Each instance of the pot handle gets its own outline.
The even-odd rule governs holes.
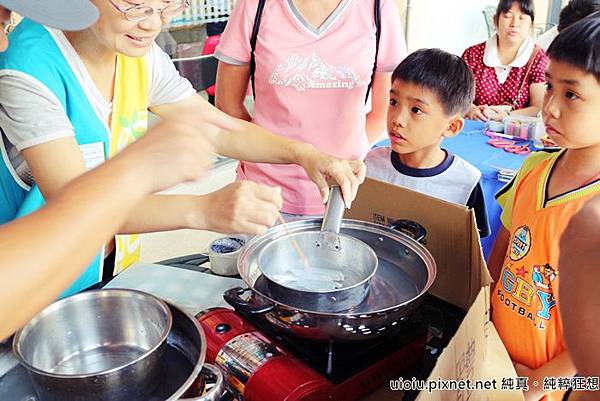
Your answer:
[[[224,374],[218,366],[205,363],[203,364],[201,373],[197,378],[197,382],[203,378],[215,381],[207,392],[201,395],[195,395],[198,393],[202,393],[202,391],[191,391],[193,395],[190,399],[185,393],[183,398],[179,398],[180,401],[215,401],[222,400],[226,393],[227,387]],[[187,392],[190,392],[189,388]]]
[[[326,205],[321,227],[321,231],[339,234],[342,221],[345,210],[345,206],[340,185],[332,185],[330,189],[328,201]]]
[[[225,292],[223,296],[226,302],[242,313],[252,315],[263,314],[268,312],[275,308],[275,304],[262,299],[262,304],[252,304],[242,299],[241,295],[251,290],[251,288],[246,288],[236,287],[230,289]]]
[[[208,268],[201,266],[209,261],[208,255],[203,252],[203,253],[188,255],[174,258],[157,262],[158,264],[190,270],[204,272],[208,271]]]
[[[417,241],[423,245],[426,245],[426,238],[427,232],[425,228],[420,224],[414,221],[410,220],[401,219],[393,222],[389,227],[409,236]]]

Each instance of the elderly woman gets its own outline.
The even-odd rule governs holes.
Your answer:
[[[0,226],[0,325],[0,342],[15,331],[40,310],[55,299],[84,269],[103,242],[113,235],[136,204],[146,195],[185,180],[198,178],[209,165],[211,147],[204,137],[201,129],[180,123],[164,121],[152,128],[144,138],[122,152],[112,160],[72,181],[46,205],[35,213]],[[83,29],[94,23],[98,16],[97,10],[86,0],[0,0],[0,53],[9,45],[5,31],[9,26],[10,12],[7,7],[29,18],[63,29]],[[88,213],[90,203],[94,205],[94,213]],[[105,187],[112,187],[113,192],[106,191]]]
[[[535,45],[530,35],[534,19],[534,9],[533,0],[500,0],[494,19],[497,33],[487,41],[468,48],[462,56],[474,75],[476,83],[476,94],[474,103],[466,115],[467,118],[485,121],[491,119],[500,120],[510,113],[534,116],[540,111],[545,89],[545,70],[549,61],[544,51]]]
[[[0,58],[0,121],[3,133],[1,144],[6,147],[0,168],[3,178],[0,224],[37,209],[45,198],[52,198],[66,183],[115,154],[142,135],[146,129],[148,109],[162,117],[205,126],[205,134],[219,154],[249,161],[301,165],[312,180],[318,183],[324,201],[327,193],[327,178],[331,177],[340,183],[346,200],[351,202],[364,175],[364,165],[360,161],[347,162],[319,152],[311,145],[278,137],[253,124],[232,118],[217,110],[198,95],[187,81],[180,77],[167,55],[154,44],[154,40],[166,23],[189,5],[189,0],[93,0],[101,16],[96,24],[82,31],[64,32],[46,27],[30,20],[23,20],[11,34],[11,46]],[[205,229],[223,232],[263,233],[275,220],[282,201],[279,188],[251,183],[236,183],[205,196],[150,196],[144,199],[121,228],[120,233],[126,234],[185,228]],[[134,236],[117,236],[116,246],[107,245],[84,274],[67,293],[72,293],[96,283],[102,275],[109,276],[122,270],[139,258],[139,239]],[[94,214],[94,206],[90,205],[89,212]]]

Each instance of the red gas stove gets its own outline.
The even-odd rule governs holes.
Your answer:
[[[452,314],[442,313],[429,297],[419,309],[427,313],[415,313],[396,334],[379,339],[353,343],[321,343],[280,334],[262,320],[254,318],[252,323],[238,312],[223,308],[208,309],[198,318],[204,330],[207,341],[207,362],[216,364],[228,374],[230,385],[247,401],[287,401],[356,400],[401,375],[427,378],[439,354],[456,330],[465,313],[453,307]],[[434,299],[446,308],[449,304]]]

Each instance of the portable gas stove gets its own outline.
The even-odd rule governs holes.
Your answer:
[[[198,318],[205,332],[207,343],[207,361],[215,364],[226,372],[231,386],[240,393],[245,401],[287,401],[356,400],[401,375],[408,377],[427,378],[442,350],[457,330],[464,315],[463,311],[428,294],[421,305],[408,321],[404,322],[395,334],[382,338],[360,342],[346,343],[321,343],[281,334],[266,322],[225,308],[215,308],[203,312]],[[416,397],[416,393],[407,393],[403,399],[410,400]]]

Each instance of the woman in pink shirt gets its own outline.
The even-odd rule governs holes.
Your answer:
[[[219,61],[216,102],[218,108],[233,116],[253,122],[279,135],[314,144],[320,151],[340,157],[363,158],[374,140],[384,131],[391,73],[407,53],[398,10],[393,0],[283,0],[274,1],[238,0],[215,54]],[[320,215],[324,211],[318,190],[302,170],[290,165],[259,164],[242,162],[238,171],[238,177],[280,187],[283,191],[283,211],[290,215]],[[243,104],[252,75],[255,101],[253,118]],[[254,53],[251,40],[257,29]],[[364,102],[370,88],[372,101]],[[250,73],[252,61],[256,62],[254,74]],[[265,7],[258,13],[259,6]]]
[[[476,83],[476,94],[474,103],[465,117],[485,121],[489,119],[501,120],[509,113],[536,116],[540,110],[545,90],[545,71],[549,60],[543,49],[536,46],[530,35],[534,19],[534,9],[533,0],[500,0],[494,17],[497,33],[487,41],[466,49],[462,57],[474,74]]]

